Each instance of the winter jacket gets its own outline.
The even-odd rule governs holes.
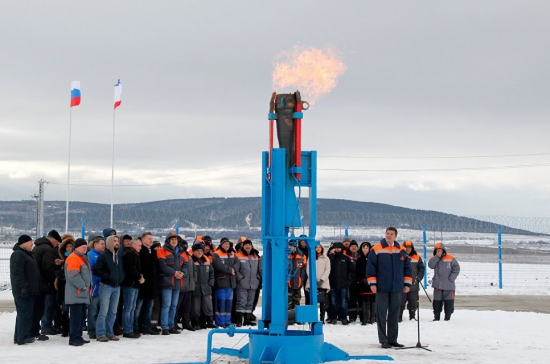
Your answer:
[[[183,288],[186,281],[189,285],[190,274],[189,273],[189,259],[186,253],[182,252],[178,249],[173,247],[167,242],[165,242],[164,246],[156,251],[161,275],[161,285],[163,289],[168,289],[179,290]],[[174,274],[178,271],[183,272],[183,278],[175,279]]]
[[[357,260],[355,274],[355,279],[358,285],[359,295],[375,294],[371,290],[370,285],[367,283],[366,274],[368,260],[368,256],[364,255],[361,251]]]
[[[27,296],[36,296],[40,294],[40,273],[37,263],[33,257],[31,252],[28,251],[16,243],[13,248],[13,252],[10,257],[10,281],[14,298],[21,298],[24,291]]]
[[[214,271],[211,265],[210,259],[204,255],[200,258],[193,256],[191,256],[192,265],[194,266],[194,270],[196,273],[195,287],[193,292],[193,296],[204,296],[212,294],[212,288],[215,282],[214,275]]]
[[[156,282],[158,275],[157,276],[158,261],[155,249],[150,249],[142,246],[139,256],[141,269],[145,282],[139,286],[138,299],[153,299],[155,296],[155,290]]]
[[[289,265],[289,269],[292,275],[288,281],[288,287],[291,289],[301,289],[307,277],[307,272],[306,274],[307,266],[307,259],[297,248],[296,251],[288,255]]]
[[[329,278],[331,270],[331,263],[328,257],[322,254],[317,257],[316,262],[316,273],[317,289],[324,289],[330,292],[330,283]],[[309,291],[310,288],[309,269],[306,269],[306,273],[308,274],[308,280],[306,281],[305,290]]]
[[[101,279],[93,273],[93,269],[101,253],[96,250],[92,248],[93,249],[88,252],[88,257],[90,268],[92,271],[92,297],[99,297],[99,287]]]
[[[419,283],[424,277],[425,270],[425,266],[421,257],[417,253],[414,248],[409,255],[411,265],[413,273],[413,277],[416,272],[416,275],[410,290],[413,291],[419,291]]]
[[[436,289],[443,290],[455,290],[455,281],[458,276],[460,272],[460,268],[459,264],[456,260],[452,255],[448,254],[444,251],[442,257],[440,258],[435,255],[431,257],[428,263],[429,268],[434,269],[434,274],[432,278],[432,287]]]
[[[329,278],[330,282],[330,289],[340,289],[349,288],[350,282],[354,279],[355,275],[355,267],[353,263],[349,257],[342,252],[340,252],[331,254],[329,258],[331,263],[331,269]]]
[[[65,261],[64,267],[66,284],[65,287],[65,304],[90,304],[91,300],[91,295],[92,275],[86,254],[82,255],[74,250]]]
[[[194,292],[194,291],[196,287],[197,273],[195,270],[195,266],[192,261],[192,255],[189,251],[185,251],[182,253],[187,256],[189,271],[189,276],[184,278],[184,285],[181,290],[181,292]]]
[[[354,266],[354,279],[352,279],[349,285],[349,289],[352,290],[358,290],[359,288],[359,283],[356,278],[357,262],[357,261],[359,257],[359,253],[353,253],[349,252],[349,254],[345,254],[350,258]]]
[[[396,240],[393,245],[389,245],[384,238],[379,243],[374,246],[369,253],[367,264],[367,282],[372,286],[377,285],[377,292],[402,292],[404,286],[412,286],[412,270],[410,260],[405,257],[407,255],[405,249]]]
[[[125,249],[122,259],[123,259],[124,279],[120,286],[135,288],[136,290],[141,286],[139,281],[142,276],[141,269],[141,265],[138,253],[132,247]]]
[[[230,252],[226,252],[223,248],[219,247],[212,255],[212,265],[214,269],[215,279],[215,288],[218,289],[232,288],[236,288],[236,274],[240,268],[240,261],[236,257],[234,253]],[[232,269],[235,271],[235,275],[230,274]]]
[[[60,271],[61,267],[55,265],[56,254],[54,253],[55,249],[50,241],[47,237],[41,237],[34,242],[33,257],[36,261],[40,274],[40,291],[46,293],[51,293],[53,289],[53,285],[56,277],[56,271]]]
[[[116,252],[114,246],[114,236],[108,236],[106,240],[106,249],[98,258],[92,273],[100,278],[101,283],[114,287],[120,286],[124,279],[123,262],[119,253],[122,248],[121,246]]]
[[[249,256],[243,249],[235,255],[239,261],[239,269],[236,273],[237,279],[237,288],[257,290],[259,286],[261,281],[262,273],[262,258],[251,250],[251,254]]]

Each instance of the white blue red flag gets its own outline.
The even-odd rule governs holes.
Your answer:
[[[71,83],[71,96],[70,107],[77,106],[80,104],[81,99],[80,82],[78,81],[74,81],[72,82]]]
[[[122,86],[120,80],[120,78],[114,88],[114,109],[121,105],[121,100]]]

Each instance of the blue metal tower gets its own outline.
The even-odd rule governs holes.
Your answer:
[[[303,326],[288,325],[288,281],[292,274],[289,264],[288,256],[290,252],[289,244],[296,244],[301,240],[306,240],[309,257],[315,257],[315,246],[321,243],[316,240],[317,160],[315,151],[301,151],[299,138],[302,104],[299,93],[292,94],[273,95],[270,121],[277,120],[279,144],[281,148],[273,148],[271,143],[269,152],[262,152],[262,228],[263,264],[262,317],[258,324],[258,329],[236,329],[232,326],[226,329],[214,329],[209,333],[208,348],[209,352],[212,343],[212,335],[216,333],[226,333],[232,337],[235,333],[249,334],[249,343],[239,349],[223,348],[211,349],[212,352],[235,356],[249,360],[250,364],[263,363],[307,364],[356,359],[393,360],[390,356],[351,356],[342,350],[324,341],[323,327],[324,323],[319,321],[316,279],[310,279],[309,304],[296,306],[295,321],[303,324]],[[303,221],[301,210],[301,191],[308,187],[309,221]],[[294,229],[309,226],[309,237],[297,237],[294,233]],[[309,277],[316,277],[316,266],[314,258],[307,265]],[[211,360],[208,352],[207,363]]]

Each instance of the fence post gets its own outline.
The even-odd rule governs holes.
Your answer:
[[[85,239],[86,225],[86,218],[81,218],[81,238]]]
[[[179,234],[179,226],[181,221],[179,218],[175,220],[175,231],[178,236]]]
[[[429,223],[424,226],[420,224],[420,228],[422,229],[423,233],[423,252],[424,264],[427,265],[427,249],[426,244],[427,246],[427,236],[426,232],[429,227]],[[424,272],[424,287],[428,286],[427,285],[427,269],[425,269]]]
[[[504,231],[505,227],[506,226],[500,225],[502,226],[495,225],[496,230],[498,234],[498,258],[499,278],[499,289],[502,289],[503,285],[502,270],[502,232]]]

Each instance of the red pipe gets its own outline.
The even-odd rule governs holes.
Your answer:
[[[301,159],[301,124],[302,118],[296,118],[295,121],[295,158],[295,165],[298,169],[302,166]],[[302,103],[301,98],[299,92],[298,95],[295,110],[297,112],[302,112]],[[301,173],[296,173],[295,175],[298,180],[301,178]]]

